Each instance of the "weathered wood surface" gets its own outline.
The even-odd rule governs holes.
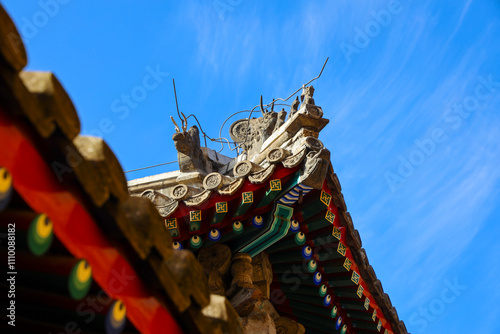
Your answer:
[[[47,120],[55,123],[70,140],[76,137],[80,132],[80,122],[75,108],[71,99],[55,75],[49,72],[28,72],[24,71],[20,73],[20,77],[29,91],[37,97],[44,111]]]
[[[17,72],[21,71],[27,64],[27,55],[20,35],[16,27],[3,7],[0,4],[0,53],[3,57],[8,65]]]

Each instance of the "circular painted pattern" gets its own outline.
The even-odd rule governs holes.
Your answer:
[[[308,263],[307,268],[310,273],[311,271],[311,273],[316,271],[317,267],[317,262],[314,260],[310,260]]]
[[[330,295],[326,295],[324,298],[324,301],[323,302],[325,306],[329,306],[331,302],[331,297]]]
[[[304,246],[302,250],[302,254],[305,260],[306,258],[307,260],[311,258],[313,253],[311,247],[309,246]]]
[[[298,221],[294,220],[292,220],[291,223],[290,227],[290,231],[295,233],[299,231],[300,227],[300,225]]]
[[[219,241],[221,238],[221,234],[219,230],[217,229],[212,229],[209,234],[209,239],[212,241]]]
[[[336,330],[339,330],[342,325],[342,318],[340,315],[337,319],[335,326]]]
[[[239,221],[235,221],[233,224],[233,231],[237,234],[238,234],[242,233],[244,229],[243,224]]]
[[[105,327],[107,334],[118,334],[122,332],[126,324],[126,307],[121,300],[116,300],[112,305],[108,312],[106,316]]]
[[[252,219],[252,223],[254,227],[259,228],[263,226],[264,224],[264,220],[262,216],[256,216]]]
[[[331,311],[331,314],[330,314],[332,318],[335,318],[337,315],[337,310],[338,312],[337,307],[338,306],[334,306]]]
[[[321,285],[321,286],[319,290],[319,294],[321,297],[325,297],[327,293],[327,288],[326,284],[325,284]]]
[[[7,169],[0,167],[0,211],[7,207],[8,204],[12,195],[12,177],[10,173]]]
[[[190,246],[195,249],[197,249],[201,247],[202,243],[203,243],[201,238],[199,236],[195,235],[190,240]]]
[[[304,233],[302,232],[298,232],[295,237],[295,241],[298,245],[302,245],[306,242],[306,238]]]
[[[345,325],[343,325],[342,330],[341,328],[340,334],[346,334],[347,330],[347,326]]]
[[[36,216],[30,224],[27,235],[28,248],[33,254],[38,256],[42,255],[50,248],[53,238],[53,225],[51,220],[44,214],[41,214]]]
[[[316,272],[314,275],[313,281],[314,279],[314,284],[317,285],[321,284],[322,276],[320,272]]]
[[[68,285],[70,296],[74,299],[78,300],[83,298],[88,292],[90,288],[92,281],[92,270],[90,265],[87,261],[82,259],[77,262],[72,269],[68,281]]]
[[[179,250],[183,249],[183,247],[182,243],[176,241],[175,240],[172,244],[173,249],[175,250]]]

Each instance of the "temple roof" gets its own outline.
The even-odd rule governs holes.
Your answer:
[[[367,258],[359,233],[354,227],[342,194],[340,183],[330,161],[330,152],[319,139],[319,133],[329,122],[324,116],[322,108],[316,105],[313,98],[314,88],[303,86],[300,104],[298,97],[292,104],[288,119],[285,110],[277,112],[267,110],[261,105],[262,117],[249,118],[236,121],[230,126],[230,136],[241,150],[235,159],[230,159],[201,146],[197,126],[187,130],[187,118],[183,119],[182,131],[177,125],[173,140],[178,151],[179,171],[129,181],[129,190],[133,195],[149,198],[163,217],[174,241],[174,249],[189,249],[196,254],[201,249],[220,243],[228,245],[233,253],[242,252],[254,257],[263,252],[268,253],[274,275],[271,289],[284,297],[272,302],[278,312],[304,325],[307,332],[329,333],[335,330],[351,333],[407,333],[404,323],[400,321],[397,314]]]

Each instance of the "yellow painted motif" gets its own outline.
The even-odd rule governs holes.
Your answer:
[[[280,179],[270,180],[270,187],[271,191],[280,191],[282,189],[281,186],[281,181]]]
[[[331,223],[333,224],[335,217],[335,213],[334,215],[331,211],[327,210],[326,212],[325,219]]]
[[[359,284],[360,275],[355,271],[353,271],[351,279],[352,282],[356,284]]]
[[[370,301],[368,297],[366,297],[364,304],[365,309],[368,310],[370,305]]]
[[[349,271],[351,269],[352,263],[349,258],[345,258],[345,261],[343,265],[346,270]]]
[[[77,280],[81,282],[87,282],[90,278],[92,274],[92,270],[90,266],[85,260],[81,260],[78,264],[76,274]]]
[[[216,203],[216,213],[227,213],[228,209],[227,202],[220,202]]]
[[[375,309],[372,315],[372,320],[375,321],[376,320],[377,312]]]
[[[341,238],[341,231],[335,226],[334,226],[332,231],[332,235],[337,239],[340,240]]]
[[[357,290],[357,294],[360,299],[363,295],[364,288],[361,286],[363,285],[359,285]]]
[[[190,211],[190,221],[193,222],[197,222],[202,220],[201,215],[201,210],[198,210],[194,211]]]
[[[331,195],[323,191],[322,190],[320,197],[321,202],[325,204],[326,206],[330,206],[329,205],[331,201]]]
[[[382,324],[380,320],[379,321],[377,327],[377,331],[380,331]],[[387,334],[387,330],[384,332]]]
[[[345,256],[346,252],[347,249],[345,245],[344,245],[340,242],[339,242],[337,250],[339,254],[340,253],[343,256]]]
[[[165,219],[165,227],[168,229],[176,229],[177,227],[177,219],[175,218]]]
[[[251,190],[250,192],[246,192],[242,193],[242,195],[243,203],[245,204],[249,203],[253,203],[253,193]]]

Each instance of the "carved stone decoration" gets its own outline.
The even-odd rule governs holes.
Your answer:
[[[278,130],[285,122],[286,120],[287,113],[283,108],[279,113],[278,111],[278,115],[274,130],[272,131],[274,132]]]
[[[235,177],[239,178],[243,178],[249,176],[252,171],[253,167],[251,162],[247,160],[244,160],[239,162],[234,166],[233,171]]]
[[[157,207],[157,209],[159,213],[162,217],[166,218],[176,211],[178,207],[179,203],[178,201],[174,201],[169,205],[168,205],[161,207]]]
[[[248,119],[243,119],[235,122],[230,126],[229,133],[233,141],[239,143],[239,142],[243,142],[250,139],[250,132],[249,125],[250,123]]]
[[[304,104],[315,105],[314,98],[313,100],[313,95],[315,90],[313,86],[303,86],[301,96],[301,100]]]
[[[275,149],[271,149],[267,154],[267,160],[271,163],[277,163],[282,161],[290,155],[290,153],[288,150],[281,148],[273,148]]]
[[[305,145],[312,150],[317,151],[318,151],[324,147],[323,143],[318,139],[314,137],[306,137],[304,141]]]
[[[231,263],[232,254],[228,246],[217,243],[210,247],[201,249],[198,255],[198,259],[202,266],[209,280],[209,288],[211,293],[224,296],[226,290],[224,282],[224,278],[229,274]]]
[[[298,166],[303,160],[305,156],[306,150],[306,148],[303,148],[297,153],[287,158],[282,162],[285,167],[288,168],[292,168]]]
[[[304,326],[286,317],[281,316],[277,319],[275,319],[276,333],[279,334],[304,334],[305,330]]]
[[[228,185],[220,190],[219,189],[219,194],[222,195],[228,196],[232,195],[242,187],[245,182],[245,180],[246,179],[242,178],[232,182]]]
[[[186,199],[189,195],[189,187],[183,184],[178,184],[180,185],[176,185],[172,190],[172,198],[178,201]]]
[[[260,153],[262,145],[266,139],[270,137],[275,129],[278,121],[278,117],[286,116],[287,114],[272,112],[264,112],[263,117],[239,120],[233,123],[230,128],[230,135],[233,140],[241,145],[248,154],[249,157]]]
[[[277,334],[274,322],[269,314],[262,313],[258,312],[254,312],[249,315],[245,317],[242,317],[241,322],[242,329],[243,333],[248,334],[252,333],[267,334]]]
[[[216,172],[214,172],[206,176],[203,182],[203,185],[206,190],[212,190],[219,189],[222,187],[223,183],[223,179],[222,175]]]
[[[143,197],[147,198],[156,206],[164,206],[172,204],[174,201],[166,196],[152,189],[149,189],[142,192],[140,196]]]
[[[323,148],[318,151],[310,151],[307,155],[303,170],[301,173],[300,182],[308,186],[312,187],[316,189],[321,189],[326,176],[329,169],[330,161],[330,152],[326,149]]]
[[[251,174],[248,178],[251,182],[256,184],[260,184],[266,181],[273,173],[276,167],[276,165],[271,165],[259,172]]]
[[[197,194],[186,200],[184,200],[184,204],[185,204],[190,207],[198,206],[200,205],[210,198],[212,191],[210,190],[204,190],[204,191],[198,194]]]
[[[298,95],[295,100],[293,102],[291,106],[290,113],[290,118],[292,118],[297,112],[300,105],[300,103],[298,97]]]
[[[199,130],[196,126],[193,126],[186,132],[187,124],[187,120],[183,121],[182,132],[181,131],[172,118],[176,127],[176,133],[172,136],[178,153],[178,159],[179,169],[181,173],[198,172],[204,174],[211,172],[211,163],[207,162],[202,152],[200,143]]]

